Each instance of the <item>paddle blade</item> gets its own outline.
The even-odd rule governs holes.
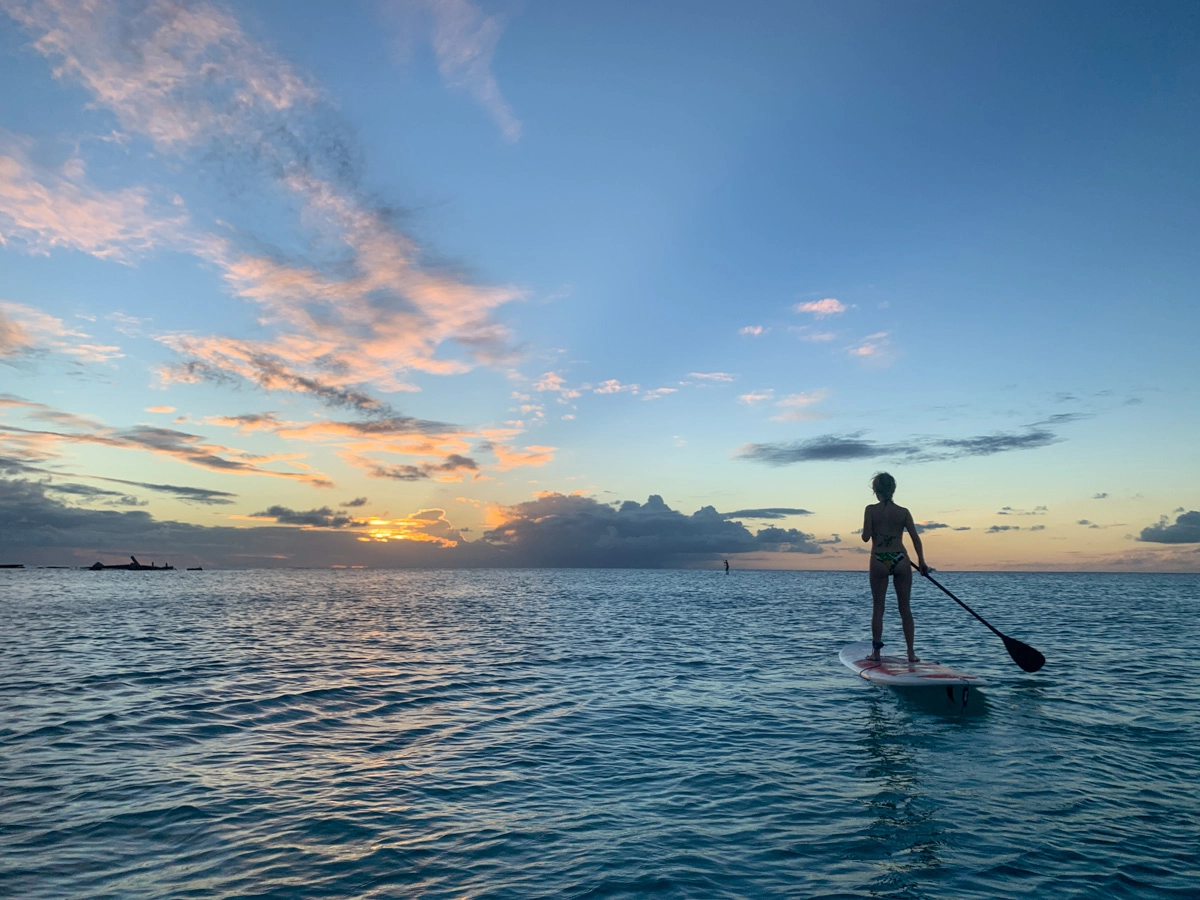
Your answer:
[[[1046,659],[1042,653],[1030,646],[1005,635],[1001,635],[1007,650],[1014,661],[1020,668],[1029,673],[1037,672],[1045,665]]]

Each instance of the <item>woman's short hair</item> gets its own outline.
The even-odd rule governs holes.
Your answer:
[[[873,491],[878,498],[885,502],[891,502],[896,488],[896,482],[893,476],[886,472],[879,472],[873,478],[871,485]]]

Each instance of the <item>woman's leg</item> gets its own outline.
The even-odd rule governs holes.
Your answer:
[[[907,647],[908,658],[911,663],[919,661],[914,651],[914,622],[910,606],[910,601],[912,581],[912,567],[910,561],[906,558],[896,565],[894,572],[894,581],[897,597],[898,607],[902,623],[902,627]]]
[[[872,638],[874,646],[872,658],[877,660],[880,655],[879,646],[882,640],[883,621],[887,589],[889,580],[889,575],[886,567],[876,559],[872,557],[869,569],[870,584],[873,598],[872,631]]]

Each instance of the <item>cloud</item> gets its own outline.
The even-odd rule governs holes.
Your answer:
[[[689,517],[668,507],[658,495],[652,495],[644,505],[628,500],[616,508],[585,496],[547,493],[534,500],[494,510],[498,523],[483,536],[490,543],[531,565],[547,566],[628,567],[661,567],[757,550],[775,550],[813,554],[823,552],[811,536],[794,529],[765,528],[756,535],[707,505]]]
[[[707,373],[693,372],[688,376],[698,380],[707,382],[726,383],[734,381],[736,377],[730,373],[720,372],[711,372]]]
[[[763,335],[768,329],[767,329],[760,325],[754,325],[752,326],[744,326],[738,330],[738,335],[757,337]]]
[[[866,337],[856,344],[846,349],[851,356],[871,362],[882,363],[890,361],[890,344],[888,332],[877,332]]]
[[[739,396],[738,401],[747,405],[755,405],[772,398],[774,393],[772,389],[764,389],[766,390],[754,391]]]
[[[17,479],[0,480],[0,543],[11,560],[40,565],[87,564],[103,557],[126,559],[129,554],[180,564],[229,567],[366,565],[387,566],[503,565],[503,555],[482,541],[456,547],[440,534],[453,530],[436,512],[422,511],[412,518],[331,529],[272,525],[252,527],[206,526],[156,519],[144,510],[93,509],[69,505],[50,495],[45,484]]]
[[[809,313],[819,317],[840,314],[850,308],[833,297],[820,300],[796,304],[793,309],[798,313]]]
[[[545,372],[534,384],[534,390],[541,392],[550,392],[559,394],[560,402],[581,397],[581,391],[567,386],[562,376],[554,372]]]
[[[1049,509],[1043,505],[1038,505],[1032,510],[1016,509],[1009,506],[1002,507],[997,513],[997,515],[1012,516],[1023,516],[1046,515]]]
[[[783,411],[771,417],[772,421],[804,421],[827,417],[826,414],[811,411],[807,408],[828,398],[829,392],[826,388],[806,393],[791,394],[778,400],[775,405]]]
[[[56,77],[80,83],[97,101],[113,111],[123,128],[148,135],[160,148],[194,143],[213,135],[238,133],[316,99],[319,92],[290,66],[245,35],[232,15],[208,3],[184,4],[168,0],[140,5],[108,0],[79,4],[66,0],[43,2],[5,0],[4,9],[38,37],[35,48],[57,61]]]
[[[1109,494],[1105,492],[1101,492],[1093,495],[1092,499],[1104,499],[1108,498]]]
[[[137,498],[119,491],[111,491],[89,485],[74,483],[54,483],[47,480],[44,484],[46,490],[56,494],[62,494],[82,498],[89,501],[94,500],[101,500],[105,505],[125,507],[139,507],[148,505],[148,501],[142,501]]]
[[[539,467],[553,461],[557,447],[530,445],[520,449],[508,444],[492,442],[488,442],[479,449],[490,451],[497,460],[495,468],[504,471],[519,467]]]
[[[799,442],[787,443],[746,444],[737,452],[737,458],[779,466],[802,462],[869,459],[884,456],[912,456],[916,451],[912,446],[900,445],[884,445],[862,439],[857,435],[838,436],[830,435]]]
[[[452,374],[512,359],[507,330],[491,319],[494,308],[525,295],[515,288],[476,286],[458,273],[431,264],[419,243],[396,227],[396,211],[361,186],[361,148],[313,82],[245,34],[230,11],[202,2],[95,0],[87,4],[4,0],[4,8],[36,37],[34,48],[55,61],[57,77],[83,86],[98,107],[112,111],[121,127],[148,139],[158,153],[216,169],[220,177],[260,191],[262,203],[280,206],[286,234],[245,236],[246,243],[259,247],[306,246],[302,259],[241,249],[229,237],[184,229],[181,217],[169,228],[127,230],[86,240],[94,252],[142,252],[147,241],[164,240],[215,267],[233,294],[255,304],[270,337],[258,340],[170,333],[157,337],[183,357],[181,364],[163,369],[163,380],[226,382],[247,380],[267,390],[305,393],[326,404],[371,410],[376,403],[362,391],[365,384],[384,391],[413,389],[405,373]],[[140,194],[122,195],[128,208],[146,210],[150,201]],[[82,186],[70,181],[53,187],[72,201],[68,185]]]
[[[230,505],[238,495],[230,492],[190,486],[141,482],[94,475],[84,475],[76,474],[69,477],[80,477],[112,483],[120,484],[169,495],[186,503],[197,503],[205,505]]]
[[[593,392],[597,394],[611,394],[627,392],[637,394],[640,388],[638,384],[623,384],[615,379],[610,379],[600,383]]]
[[[479,467],[474,459],[451,453],[444,461],[434,463],[428,462],[418,464],[388,465],[359,460],[359,466],[365,469],[368,477],[383,478],[409,482],[424,480],[441,475],[457,475],[463,472],[477,472]],[[462,480],[456,477],[448,480]]]
[[[987,534],[1000,533],[1010,531],[1021,530],[1020,526],[1002,525],[991,525],[986,531]]]
[[[925,522],[921,523],[914,523],[918,534],[924,533],[928,531],[950,528],[948,524],[933,522]]]
[[[815,331],[809,326],[801,326],[799,327],[790,327],[789,331],[797,336],[799,339],[810,342],[829,342],[834,340],[837,336],[836,332],[820,331]]]
[[[515,142],[521,137],[521,125],[502,95],[493,70],[495,49],[503,29],[497,17],[487,15],[476,5],[465,0],[417,0],[417,4],[432,16],[432,41],[441,76],[449,87],[466,92],[489,113],[508,141]],[[401,32],[398,38],[402,52],[407,39],[404,29],[412,27],[411,2],[390,1],[387,5]]]
[[[359,508],[365,506],[368,502],[368,498],[364,496],[353,499],[338,505],[344,508]]]
[[[1171,544],[1194,543],[1200,543],[1200,511],[1185,511],[1177,516],[1174,524],[1168,524],[1168,516],[1162,516],[1157,524],[1144,528],[1137,540],[1144,542]]]
[[[104,191],[87,184],[82,160],[73,157],[58,171],[33,164],[27,157],[33,142],[0,133],[0,246],[16,245],[36,255],[47,255],[55,249],[69,249],[114,262],[129,263],[152,248],[172,239],[186,222],[186,216],[168,201],[155,201],[144,187]]]
[[[393,543],[398,541],[430,544],[446,549],[460,548],[459,552],[467,559],[487,559],[494,551],[483,542],[467,543],[462,536],[462,531],[451,524],[445,517],[445,511],[439,508],[421,510],[409,516],[398,519],[370,519],[363,535],[357,539],[362,542]]]
[[[725,518],[730,519],[744,518],[757,519],[777,519],[792,516],[812,515],[810,511],[800,508],[760,508],[758,509],[745,509],[720,514]]]
[[[433,10],[436,24],[433,39],[441,74],[452,87],[466,90],[490,113],[508,140],[516,142],[521,135],[521,125],[502,96],[492,70],[492,58],[502,29],[497,19],[483,14],[477,6],[464,0],[428,0]]]
[[[332,486],[332,482],[322,474],[310,471],[288,472],[265,468],[261,463],[274,461],[269,458],[205,442],[201,436],[173,429],[141,426],[125,429],[115,429],[104,426],[78,432],[27,429],[9,425],[0,425],[0,442],[23,441],[30,448],[40,445],[46,455],[59,443],[99,445],[123,449],[141,450],[169,457],[185,463],[218,472],[243,475],[263,475],[300,481],[322,487]]]
[[[93,343],[87,333],[68,328],[60,319],[30,306],[0,300],[0,361],[17,362],[22,358],[52,352],[58,352],[85,363],[108,363],[123,356],[119,347]]]
[[[920,462],[989,455],[1005,452],[1041,448],[1062,440],[1056,434],[1044,428],[1032,428],[1026,431],[1013,433],[996,433],[963,439],[919,437],[904,443],[885,444],[863,439],[860,433],[845,435],[829,435],[793,443],[750,443],[740,447],[734,457],[776,466],[805,462],[860,460],[878,458],[902,459],[911,462]]]
[[[327,507],[305,511],[296,511],[280,505],[273,505],[262,511],[251,514],[251,518],[266,518],[273,519],[280,524],[309,527],[341,528],[357,523],[353,517],[335,513]]]
[[[540,566],[653,567],[686,566],[732,554],[767,551],[816,555],[824,550],[812,536],[795,529],[765,528],[755,534],[707,506],[688,516],[670,509],[655,495],[644,504],[628,501],[616,507],[580,495],[544,494],[529,502],[491,509],[493,527],[480,540],[468,541],[441,509],[423,509],[404,517],[355,519],[325,507],[304,511],[275,504],[254,515],[276,522],[252,527],[208,526],[157,520],[143,509],[123,511],[72,506],[55,497],[46,484],[19,479],[0,479],[0,542],[12,560],[33,564],[87,564],[99,557],[136,555],[183,564],[235,566],[304,566],[355,565],[449,567],[458,566]]]

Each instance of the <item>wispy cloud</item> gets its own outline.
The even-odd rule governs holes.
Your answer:
[[[59,352],[83,363],[110,363],[124,355],[117,346],[95,343],[87,333],[67,327],[62,320],[28,305],[0,301],[0,361],[14,361],[26,356],[50,352]]]
[[[157,0],[148,4],[109,0],[91,2],[2,0],[3,8],[35,35],[35,48],[56,62],[58,77],[79,84],[129,132],[147,138],[160,153],[239,172],[242,184],[262,182],[263,195],[273,203],[281,190],[299,212],[291,226],[311,249],[300,261],[244,250],[229,238],[185,227],[182,212],[172,219],[151,216],[149,197],[141,190],[104,194],[84,185],[78,171],[38,180],[10,153],[9,181],[17,184],[22,238],[47,248],[65,240],[88,252],[122,259],[162,240],[200,257],[219,271],[233,294],[256,304],[275,335],[262,341],[168,333],[159,338],[186,359],[165,372],[165,380],[248,380],[267,389],[309,394],[324,403],[370,407],[361,392],[365,384],[386,391],[411,389],[405,373],[451,374],[512,358],[506,330],[491,319],[491,310],[524,295],[512,287],[481,287],[428,263],[419,244],[395,226],[392,210],[359,185],[361,151],[313,81],[244,33],[232,13],[211,4]],[[486,20],[472,23],[469,4],[436,4],[445,23],[446,48],[487,32]],[[34,216],[28,209],[66,209],[94,224],[75,236],[48,212]],[[476,71],[463,51],[451,68],[461,74]],[[285,241],[263,240],[260,245],[282,246]],[[449,356],[437,351],[453,343]]]
[[[867,336],[860,341],[847,348],[847,352],[852,356],[870,362],[881,363],[891,361],[889,332],[877,332]]]
[[[1031,510],[1015,508],[1008,506],[1002,507],[997,513],[997,515],[1008,516],[1027,516],[1044,515],[1048,514],[1048,509],[1045,505],[1040,505]]]
[[[692,372],[687,376],[703,382],[718,383],[726,383],[733,382],[737,377],[732,374],[718,371],[705,373],[699,372]]]
[[[466,0],[422,0],[433,16],[433,46],[437,56],[441,75],[450,87],[467,92],[488,112],[509,141],[515,142],[521,137],[521,125],[501,93],[493,69],[495,49],[503,29],[496,16],[488,16],[476,5]]]
[[[87,184],[83,161],[73,156],[57,171],[33,164],[28,156],[32,141],[0,133],[0,246],[21,248],[33,254],[45,255],[56,249],[70,249],[110,261],[128,263],[147,251],[172,240],[186,222],[186,216],[170,202],[154,201],[143,187],[104,191]]]
[[[720,514],[725,518],[732,519],[746,518],[753,519],[778,519],[793,516],[805,516],[813,514],[808,510],[801,508],[784,508],[777,507],[773,508],[745,509]]]
[[[833,297],[820,300],[800,303],[793,307],[797,313],[808,313],[818,317],[823,317],[844,313],[849,307]]]
[[[763,335],[768,329],[760,325],[753,325],[751,326],[745,326],[739,329],[738,334],[740,335],[757,337]]]
[[[593,393],[602,394],[630,393],[637,394],[640,389],[639,385],[635,383],[629,384],[622,384],[618,379],[610,379],[600,383],[594,388]]]
[[[297,511],[281,505],[273,505],[262,511],[250,514],[250,518],[271,519],[280,524],[308,527],[341,528],[357,524],[363,524],[363,521],[347,515],[334,513],[328,506],[304,511]]]
[[[820,389],[815,391],[792,394],[778,400],[775,405],[782,411],[771,418],[775,421],[806,421],[827,417],[824,414],[812,411],[810,407],[826,399],[830,392],[826,389]]]
[[[753,406],[773,398],[774,394],[773,389],[768,389],[753,391],[738,396],[738,401],[744,404]]]
[[[807,342],[824,343],[830,342],[836,339],[837,335],[835,332],[823,331],[816,331],[810,326],[800,326],[796,327],[790,327],[789,331],[796,335],[799,339]]]
[[[917,437],[905,442],[886,444],[864,439],[861,433],[845,435],[830,435],[792,443],[753,443],[745,445],[736,453],[736,457],[775,466],[806,462],[840,461],[888,458],[919,462],[975,456],[984,456],[1011,451],[1035,449],[1047,446],[1062,440],[1056,433],[1044,428],[1031,428],[1025,431],[1013,433],[995,433],[966,438]]]
[[[10,395],[0,395],[0,408],[17,411],[34,420],[57,424],[59,428],[27,428],[10,424],[0,424],[0,449],[25,459],[42,460],[55,458],[61,445],[93,445],[149,452],[212,471],[242,475],[260,475],[297,480],[317,486],[331,486],[332,482],[322,474],[309,470],[293,456],[263,456],[208,442],[201,436],[173,429],[142,425],[121,429]],[[286,461],[301,471],[283,471],[267,468],[268,463]]]

